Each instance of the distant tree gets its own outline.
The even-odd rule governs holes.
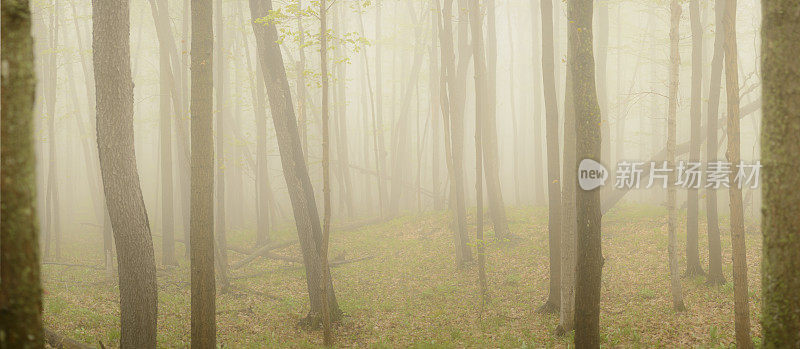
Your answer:
[[[797,274],[800,267],[800,217],[796,212],[800,204],[800,178],[796,172],[800,165],[800,159],[797,155],[800,150],[800,109],[797,104],[800,99],[800,67],[797,63],[797,57],[786,52],[800,52],[800,3],[792,0],[763,0],[762,4],[761,53],[763,108],[761,137],[763,174],[762,179],[762,195],[763,199],[762,218],[763,244],[762,276],[761,280],[763,293],[762,316],[763,347],[768,348],[800,347],[800,279]]]
[[[53,0],[53,12],[51,16],[49,44],[50,52],[48,56],[48,72],[45,97],[47,109],[47,121],[48,163],[45,220],[46,224],[45,245],[45,258],[49,257],[51,253],[51,243],[53,244],[54,254],[56,259],[60,258],[60,250],[61,224],[58,181],[58,159],[56,143],[56,110],[58,82],[58,61],[59,13],[57,0]]]
[[[707,125],[707,145],[706,164],[718,161],[717,156],[717,147],[712,145],[718,144],[718,123],[719,117],[718,113],[722,70],[725,51],[725,28],[723,21],[725,10],[726,0],[715,0],[715,36],[713,56],[711,64],[710,81],[708,100]],[[725,278],[722,272],[722,262],[721,245],[717,207],[717,192],[713,190],[706,190],[706,202],[708,245],[709,253],[709,263],[707,279],[707,283],[711,285],[720,285],[725,283]]]
[[[327,297],[329,316],[333,322],[341,318],[341,312],[337,303],[330,274],[322,264],[319,257],[323,247],[323,236],[313,190],[303,154],[289,86],[281,51],[277,42],[278,38],[275,22],[266,19],[272,9],[272,0],[249,0],[253,26],[265,85],[277,137],[283,171],[293,208],[294,216],[303,257],[310,301],[310,311],[304,322],[315,325],[321,321],[324,313],[324,297]],[[327,284],[323,291],[322,282]],[[319,279],[322,274],[325,279]]]
[[[93,55],[95,83],[98,149],[105,196],[118,256],[121,321],[120,348],[153,348],[156,344],[157,300],[156,274],[153,245],[147,214],[140,187],[134,147],[133,106],[133,84],[130,67],[129,35],[130,31],[129,12],[129,2],[125,0],[110,1],[104,0],[92,0],[93,30]]]
[[[544,185],[545,180],[542,178],[543,172],[541,164],[543,164],[542,155],[544,153],[542,141],[543,136],[542,127],[542,85],[534,82],[532,90],[533,94],[533,133],[532,137],[533,145],[533,171],[532,175],[533,187],[533,203],[536,205],[544,204]],[[540,20],[540,7],[537,0],[531,0],[532,36],[532,70],[532,81],[542,81],[542,74],[541,70],[535,68],[541,66],[540,39],[539,35],[541,31]]]
[[[213,89],[213,40],[212,17],[213,13],[211,0],[191,1],[191,98],[190,102],[191,118],[191,210],[190,228],[191,298],[191,339],[192,347],[201,348],[214,348],[216,344],[215,300],[216,294],[215,284],[214,227],[214,186]]]
[[[680,38],[679,33],[680,20],[682,9],[678,0],[670,0],[670,29],[669,33],[670,43],[669,93],[667,124],[667,168],[675,169],[676,125],[680,66],[679,45]],[[676,172],[670,170],[667,181],[668,237],[668,259],[673,310],[680,311],[685,310],[680,283],[677,250],[677,210],[676,203],[677,189],[674,185]]]
[[[538,311],[545,312],[558,312],[561,302],[561,252],[560,248],[561,242],[561,184],[559,160],[559,117],[556,80],[555,81],[556,68],[554,60],[553,17],[553,0],[541,0],[542,28],[542,66],[546,116],[545,122],[546,126],[547,152],[548,222],[550,278],[548,300]],[[539,80],[532,83],[538,84]]]
[[[39,231],[36,214],[36,167],[33,112],[36,80],[34,74],[34,43],[31,33],[31,20],[30,5],[27,0],[4,0],[0,9],[2,28],[1,44],[3,73],[0,118],[0,189],[2,196],[0,208],[0,272],[0,348],[40,348],[44,347],[42,323],[42,291],[40,281]]]
[[[690,123],[690,147],[689,162],[700,162],[701,137],[700,133],[702,94],[703,52],[703,29],[700,16],[700,0],[691,0],[689,5],[692,37],[692,71],[691,94]],[[698,189],[689,187],[687,195],[686,252],[686,276],[705,275],[699,257],[698,234],[698,218],[699,214],[698,199]]]
[[[215,63],[214,68],[214,88],[216,105],[215,132],[215,164],[216,177],[214,182],[215,188],[214,202],[217,206],[214,214],[215,250],[215,263],[217,270],[216,276],[219,281],[221,293],[226,293],[230,287],[227,275],[228,264],[227,251],[226,192],[226,188],[225,142],[225,119],[229,117],[226,102],[227,98],[225,86],[226,82],[227,66],[225,56],[225,41],[223,15],[223,5],[222,0],[215,0],[217,9],[214,15],[214,27],[216,42],[214,46]]]
[[[324,214],[322,237],[322,247],[317,258],[322,269],[319,277],[322,295],[327,294],[327,284],[326,280],[330,278],[327,258],[329,243],[331,216],[332,212],[331,203],[330,162],[330,145],[329,112],[330,104],[329,97],[328,54],[327,47],[328,43],[327,6],[326,0],[319,0],[320,32],[319,36],[320,48],[320,72],[322,92],[322,156],[323,178]],[[333,337],[331,329],[330,301],[328,297],[322,297],[323,342],[326,347],[333,346]]]
[[[736,344],[738,348],[753,348],[753,343],[750,336],[749,307],[749,300],[743,214],[742,191],[734,182],[729,189],[733,275]],[[724,21],[725,31],[725,65],[727,108],[727,134],[728,138],[726,155],[727,161],[735,166],[739,165],[741,160],[740,153],[739,99],[738,60],[736,37],[736,22],[737,0],[728,0],[726,4]]]
[[[601,115],[596,93],[592,35],[592,22],[593,0],[570,0],[568,4],[568,43],[570,52],[574,53],[569,62],[569,70],[572,75],[572,87],[576,124],[576,162],[585,159],[601,160],[601,135],[600,131]],[[601,247],[601,224],[600,189],[589,190],[576,190],[577,246],[575,305],[575,346],[581,348],[599,347],[599,307],[603,259]]]
[[[172,114],[170,92],[174,84],[170,60],[170,53],[167,47],[167,43],[159,41],[159,112],[160,116],[159,127],[160,156],[161,204],[162,260],[163,265],[177,265],[177,261],[175,256],[173,196],[172,151]]]

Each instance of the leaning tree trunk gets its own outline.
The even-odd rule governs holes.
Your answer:
[[[212,4],[211,0],[192,1],[191,30],[192,34],[191,47],[191,179],[190,255],[191,271],[191,347],[204,348],[212,348],[216,346],[215,300],[216,296],[214,262],[214,193],[213,102],[213,51]]]
[[[323,315],[323,298],[327,296],[331,321],[337,321],[341,316],[329,272],[323,270],[319,256],[323,247],[323,236],[313,190],[301,147],[301,143],[292,102],[291,94],[280,48],[277,43],[277,29],[272,21],[267,25],[256,23],[257,19],[267,16],[272,9],[272,0],[249,0],[253,29],[255,34],[259,57],[277,138],[285,178],[291,201],[303,257],[310,300],[310,311],[306,320],[313,324],[319,323]],[[325,293],[320,292],[322,282],[327,284]],[[326,275],[325,280],[320,280],[317,275]]]
[[[560,248],[561,234],[561,187],[559,161],[559,128],[558,121],[559,117],[555,73],[553,33],[553,5],[552,0],[541,0],[542,28],[542,67],[545,96],[546,122],[548,189],[548,217],[550,276],[548,301],[539,309],[544,312],[558,312],[560,306],[561,262]],[[533,82],[538,84],[538,80]]]
[[[581,348],[599,348],[599,307],[603,258],[601,247],[601,224],[600,189],[588,190],[576,190],[577,246],[575,302],[575,346]],[[595,76],[592,37],[592,22],[593,0],[570,0],[568,8],[568,40],[569,50],[575,54],[568,63],[573,80],[573,94],[576,124],[576,160],[590,159],[601,162],[601,133],[600,129],[601,115],[596,95]]]
[[[763,234],[762,287],[763,293],[762,316],[763,346],[768,348],[800,347],[800,312],[798,308],[800,301],[800,280],[797,276],[797,271],[800,266],[800,218],[796,211],[800,204],[800,178],[796,172],[800,165],[800,159],[797,155],[800,147],[800,105],[800,66],[795,55],[787,55],[786,52],[800,52],[800,3],[793,0],[763,0],[762,5],[763,19],[761,33],[763,111],[761,137],[763,173],[762,185],[762,228]]]
[[[27,0],[3,1],[0,14],[3,26],[0,51],[3,69],[0,121],[0,190],[3,196],[0,207],[0,257],[0,306],[3,310],[0,320],[0,348],[40,348],[44,346],[42,323],[42,288],[40,282],[39,238],[36,214],[36,168],[34,132],[34,104],[36,80],[34,76],[34,44],[31,34],[31,21],[30,6]]]
[[[750,336],[749,299],[743,215],[742,195],[741,188],[734,183],[729,189],[733,275],[734,292],[735,328],[736,343],[738,348],[753,348],[753,343]],[[726,155],[727,161],[735,166],[739,165],[741,160],[740,153],[739,99],[738,60],[736,37],[736,22],[737,0],[728,0],[726,4],[724,21],[725,31],[725,65],[727,108],[727,134],[728,138]]]
[[[691,127],[690,136],[690,147],[689,162],[699,163],[700,157],[701,138],[700,134],[702,94],[701,89],[702,83],[703,61],[703,30],[700,17],[700,0],[690,0],[690,16],[692,36],[692,74],[690,120]],[[697,187],[692,186],[688,189],[687,198],[686,255],[686,276],[705,275],[699,257],[698,234],[698,216],[699,212]]]
[[[713,57],[711,64],[710,83],[708,100],[706,154],[706,164],[717,162],[717,141],[718,129],[717,124],[719,118],[718,114],[723,58],[725,54],[725,27],[723,22],[726,0],[715,0],[715,37]],[[708,235],[709,263],[707,279],[707,283],[711,285],[720,285],[725,283],[725,278],[722,272],[722,262],[721,245],[717,207],[717,191],[709,188],[706,192],[707,233]]]
[[[114,1],[94,0],[92,4],[93,20],[93,57],[96,89],[96,103],[98,150],[105,197],[114,235],[118,258],[121,319],[120,348],[151,348],[156,346],[157,297],[156,276],[153,245],[146,211],[139,182],[134,147],[133,106],[133,84],[130,67],[129,29],[129,2],[125,0]]]
[[[667,122],[667,168],[675,169],[676,127],[676,120],[678,96],[680,60],[679,53],[679,28],[682,9],[677,0],[672,0],[670,4],[670,61],[669,84],[669,100]],[[670,171],[667,180],[668,238],[668,259],[673,310],[682,311],[686,309],[683,300],[680,281],[678,273],[677,238],[676,234],[677,224],[677,214],[676,203],[677,189],[675,185],[675,171]]]

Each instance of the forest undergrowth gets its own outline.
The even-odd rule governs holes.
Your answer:
[[[331,261],[346,261],[331,269],[337,298],[345,316],[336,327],[336,345],[342,347],[569,347],[572,338],[554,336],[558,314],[540,314],[535,311],[547,298],[548,278],[547,208],[508,208],[510,229],[519,238],[513,242],[494,242],[491,229],[487,239],[487,266],[489,302],[484,313],[480,315],[476,265],[459,270],[454,263],[453,239],[446,212],[410,214],[382,223],[352,229],[334,230],[331,235]],[[603,217],[603,269],[600,329],[602,344],[607,347],[648,347],[655,346],[730,347],[734,342],[732,269],[729,224],[725,216],[721,221],[725,286],[706,286],[703,276],[680,279],[688,311],[677,313],[671,308],[667,256],[667,221],[664,206],[629,205],[618,206]],[[217,314],[218,343],[225,347],[321,347],[320,334],[297,326],[308,310],[306,282],[301,263],[260,257],[243,267],[230,271],[231,289],[221,295],[218,289]],[[44,325],[59,334],[95,346],[101,341],[106,347],[119,341],[119,293],[117,284],[102,271],[102,240],[98,231],[71,232],[60,263],[74,265],[43,265]],[[189,347],[190,288],[188,263],[179,244],[180,267],[158,269],[158,347]],[[753,340],[760,344],[761,237],[757,223],[746,222],[747,256]],[[229,245],[241,250],[252,250],[254,235],[253,230],[233,229],[228,233]],[[298,239],[290,225],[272,232],[273,243]],[[701,219],[700,244],[702,264],[707,267],[706,223]],[[299,248],[296,244],[271,251],[277,256],[300,258]],[[682,271],[685,265],[685,226],[678,229]],[[228,252],[231,265],[245,257],[242,253]],[[474,245],[474,218],[471,213],[470,238]],[[156,236],[156,252],[161,250]]]

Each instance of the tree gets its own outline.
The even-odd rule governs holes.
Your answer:
[[[0,118],[0,190],[3,196],[0,206],[0,248],[0,319],[0,348],[40,348],[44,346],[42,323],[42,291],[40,282],[39,235],[36,213],[36,169],[33,114],[36,80],[34,74],[34,43],[31,34],[31,19],[30,6],[27,0],[4,0],[0,9],[2,28],[1,44],[3,73]]]
[[[689,162],[700,162],[700,150],[701,144],[700,127],[701,119],[703,56],[703,30],[700,17],[700,0],[691,0],[689,5],[692,36],[692,80],[691,84],[690,135],[690,147]],[[700,262],[698,240],[698,217],[699,213],[697,188],[689,187],[687,195],[686,252],[686,276],[705,275]]]
[[[48,81],[45,98],[47,107],[48,125],[48,165],[45,220],[46,224],[45,247],[45,257],[49,257],[51,240],[53,241],[56,259],[60,258],[60,235],[62,230],[60,217],[59,192],[57,177],[58,169],[58,157],[56,151],[56,137],[55,130],[57,85],[58,77],[58,58],[59,14],[56,0],[52,2],[54,7],[50,25],[50,50],[48,66]]]
[[[561,220],[562,224],[561,235],[561,277],[561,300],[559,316],[559,323],[556,333],[565,334],[573,329],[575,312],[575,283],[577,243],[576,238],[577,223],[576,216],[576,179],[577,175],[575,117],[572,73],[568,68],[566,78],[565,101],[563,162],[562,166],[564,177],[562,181]],[[572,51],[568,46],[567,53],[567,66],[572,58]]]
[[[669,33],[670,41],[669,97],[667,123],[667,168],[675,169],[676,121],[680,67],[679,44],[679,28],[682,9],[678,0],[670,0],[670,29]],[[673,309],[677,311],[684,311],[685,307],[682,296],[678,269],[677,240],[676,234],[677,224],[676,193],[675,180],[675,171],[670,171],[667,180],[668,238],[668,258]]]
[[[800,178],[795,174],[800,162],[796,155],[800,144],[800,133],[796,132],[800,125],[800,109],[796,106],[800,98],[800,68],[797,64],[795,55],[785,54],[789,52],[797,52],[800,42],[800,3],[789,0],[764,0],[762,4],[763,21],[761,31],[762,44],[761,48],[762,88],[764,100],[761,136],[763,175],[762,180],[762,230],[763,234],[762,287],[763,292],[762,317],[763,344],[765,348],[800,347],[800,291],[800,280],[797,276],[797,271],[800,266],[800,217],[795,212],[800,203],[800,191],[795,190],[800,184]]]
[[[574,53],[569,62],[569,69],[572,76],[572,88],[576,125],[576,162],[585,159],[592,159],[599,162],[601,153],[601,137],[600,130],[601,116],[596,93],[592,37],[592,22],[593,0],[570,0],[568,7],[568,40],[569,50]],[[603,260],[601,246],[601,216],[599,188],[590,191],[576,190],[577,246],[575,304],[575,346],[582,348],[599,347],[599,306],[601,286],[601,277]]]
[[[170,102],[170,91],[173,83],[170,62],[170,55],[166,43],[159,42],[159,107],[160,121],[159,126],[160,134],[159,138],[160,144],[161,205],[162,255],[162,265],[177,265],[174,248],[174,223],[173,206],[172,145],[172,112]]]
[[[327,293],[327,283],[324,281],[330,277],[329,273],[327,257],[329,242],[331,218],[330,177],[330,146],[329,113],[330,104],[329,99],[329,84],[327,54],[328,31],[327,24],[327,5],[325,0],[320,0],[319,5],[320,29],[320,70],[322,93],[322,156],[323,178],[324,214],[322,238],[322,248],[317,258],[321,266],[321,273],[319,277],[322,295]],[[330,347],[333,343],[331,328],[330,304],[328,297],[322,297],[323,342],[326,347]]]
[[[553,5],[552,0],[541,0],[542,28],[542,66],[546,115],[545,124],[546,123],[548,188],[548,235],[550,270],[549,297],[547,301],[539,310],[543,312],[557,312],[560,306],[561,286],[561,258],[560,254],[561,234],[561,186],[559,160],[559,116],[556,92],[553,33]],[[533,83],[538,84],[538,80]]]
[[[228,115],[225,103],[227,97],[225,88],[227,68],[226,61],[224,56],[225,44],[223,16],[223,5],[221,0],[216,0],[215,24],[216,44],[214,48],[215,59],[217,63],[214,68],[217,77],[213,77],[217,111],[215,120],[216,128],[215,148],[214,152],[218,155],[214,158],[216,162],[215,196],[216,211],[214,215],[215,233],[215,260],[218,273],[217,277],[220,283],[221,293],[227,292],[230,286],[227,276],[228,263],[227,252],[226,223],[226,209],[225,172],[224,125],[225,119]]]
[[[215,301],[216,296],[214,262],[214,191],[213,104],[213,40],[212,17],[213,12],[211,0],[191,1],[191,92],[190,109],[192,114],[191,121],[191,206],[190,233],[191,293],[191,341],[194,348],[214,348],[216,344]]]
[[[280,48],[277,42],[278,37],[275,25],[272,21],[264,22],[263,18],[267,17],[272,9],[272,0],[249,0],[253,26],[263,75],[278,142],[282,166],[292,206],[305,268],[310,301],[310,311],[304,322],[315,325],[321,321],[324,313],[324,297],[327,297],[329,315],[332,321],[337,321],[341,316],[330,275],[319,258],[323,245],[323,236],[313,190],[303,154],[292,102],[291,94]],[[327,284],[323,293],[322,282]],[[318,275],[323,275],[325,279],[320,279]]]
[[[533,141],[534,145],[533,150],[533,159],[534,169],[532,177],[533,183],[533,194],[534,198],[533,203],[537,205],[544,203],[544,193],[541,166],[542,162],[542,134],[541,130],[542,126],[542,86],[537,83],[533,83]],[[535,67],[541,66],[541,53],[536,50],[541,47],[539,35],[540,31],[539,18],[539,13],[537,13],[540,8],[537,4],[536,0],[531,0],[531,7],[532,29],[532,55],[533,59],[532,66],[534,67],[533,72],[533,81],[542,81],[541,71]]]
[[[734,292],[735,330],[737,348],[752,348],[753,344],[750,336],[749,309],[749,301],[743,216],[742,197],[741,188],[734,185],[729,188],[732,256]],[[725,69],[728,122],[727,123],[727,134],[728,138],[726,156],[728,162],[735,165],[740,164],[740,152],[739,101],[738,58],[735,26],[737,6],[737,0],[730,0],[726,2],[724,22],[725,30]]]
[[[483,233],[483,174],[484,170],[483,161],[485,154],[483,147],[484,119],[485,115],[493,113],[488,109],[496,107],[493,102],[490,106],[491,96],[487,90],[491,89],[487,69],[486,55],[484,47],[482,17],[479,0],[470,1],[469,13],[475,74],[475,83],[476,123],[475,130],[476,162],[476,182],[475,186],[477,206],[476,219],[476,238],[478,261],[478,277],[481,300],[480,309],[482,314],[485,308],[487,299],[487,287],[485,265],[485,247]],[[490,1],[489,6],[494,5]]]
[[[125,0],[112,1],[92,0],[93,28],[93,55],[96,97],[97,134],[100,165],[109,216],[111,221],[118,258],[121,319],[120,348],[151,348],[156,346],[157,296],[155,262],[150,228],[139,182],[134,146],[133,121],[133,84],[130,67],[129,31],[129,2]]]
[[[726,0],[716,0],[715,5],[715,36],[713,56],[711,65],[707,120],[707,148],[706,160],[707,164],[718,161],[717,156],[717,147],[712,145],[717,144],[718,126],[717,128],[720,89],[723,60],[725,53],[725,28],[723,22]],[[713,190],[706,190],[706,205],[708,232],[709,263],[707,279],[707,283],[711,285],[720,285],[725,283],[725,278],[722,272],[721,244],[717,208],[717,192]]]

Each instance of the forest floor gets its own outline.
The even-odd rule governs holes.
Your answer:
[[[362,347],[571,347],[572,338],[554,336],[558,314],[539,314],[535,310],[545,302],[548,291],[548,258],[547,213],[545,208],[507,208],[511,231],[521,238],[517,243],[488,243],[487,268],[490,303],[480,317],[476,265],[459,271],[454,262],[453,234],[449,231],[446,211],[405,216],[379,224],[331,233],[331,259],[373,257],[331,269],[338,301],[345,315],[334,331],[337,346]],[[729,282],[722,286],[706,287],[703,277],[681,279],[687,311],[678,313],[671,309],[667,257],[666,210],[662,207],[639,205],[621,205],[604,216],[603,251],[605,262],[603,270],[600,330],[604,347],[730,347],[734,340],[732,269],[729,224],[725,217],[721,221],[724,275]],[[231,272],[232,291],[217,296],[217,341],[223,347],[313,347],[321,345],[321,331],[304,331],[296,325],[309,309],[303,268],[294,263],[262,258]],[[119,343],[119,300],[117,284],[101,270],[72,266],[44,265],[44,326],[62,335],[93,345]],[[179,268],[159,269],[158,347],[189,347],[190,291],[188,263],[183,259]],[[754,341],[760,344],[760,277],[761,241],[758,226],[749,221],[746,231],[751,324]],[[101,263],[101,241],[95,233],[81,233],[64,246],[60,262],[88,265]],[[229,246],[253,246],[253,231],[234,230],[229,233]],[[707,266],[706,222],[700,221],[701,261]],[[297,240],[292,229],[288,226],[273,233],[273,241]],[[679,226],[681,266],[684,270],[685,223]],[[299,258],[299,247],[295,244],[273,253]],[[229,252],[231,264],[243,258],[242,254]],[[161,246],[156,238],[157,262]],[[474,243],[474,223],[469,230]],[[488,241],[492,241],[493,231],[488,231]]]

